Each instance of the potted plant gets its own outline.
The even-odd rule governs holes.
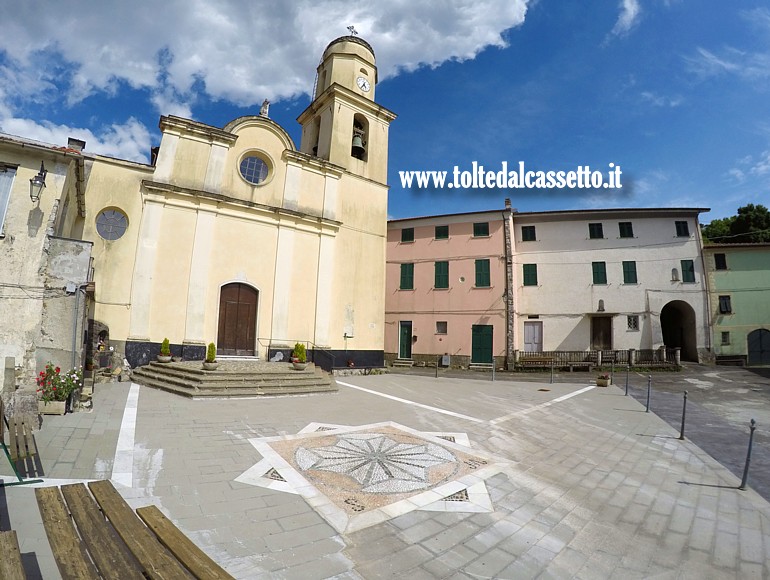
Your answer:
[[[170,343],[168,338],[164,338],[160,349],[160,353],[157,357],[158,362],[165,363],[171,362],[172,358],[170,348]]]
[[[215,370],[219,364],[216,360],[216,345],[212,342],[207,345],[206,357],[203,363],[203,370]]]
[[[38,410],[42,414],[55,414],[64,415],[67,409],[67,401],[72,393],[83,386],[83,373],[82,368],[72,370],[63,374],[60,368],[49,361],[44,370],[40,372],[37,378],[37,391],[39,398]]]
[[[596,380],[597,386],[602,387],[606,387],[610,385],[612,383],[610,375],[607,373],[603,373],[598,376]]]
[[[306,348],[303,343],[297,342],[294,347],[291,359],[294,369],[299,370],[303,370],[307,367]]]

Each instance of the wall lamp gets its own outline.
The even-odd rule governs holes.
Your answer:
[[[30,178],[30,197],[33,202],[38,202],[43,189],[46,187],[45,181],[47,173],[45,169],[43,161],[41,161],[41,167],[39,173],[32,178]]]

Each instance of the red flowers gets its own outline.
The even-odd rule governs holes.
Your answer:
[[[76,369],[62,375],[60,367],[55,367],[49,362],[46,366],[44,371],[40,372],[36,382],[39,388],[36,392],[40,393],[40,399],[46,402],[55,401],[65,401],[72,392],[83,385],[82,370]]]

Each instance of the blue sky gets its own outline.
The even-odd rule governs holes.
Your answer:
[[[611,207],[710,206],[702,221],[731,215],[746,202],[770,205],[770,10],[764,2],[696,0],[593,0],[579,3],[550,0],[365,1],[307,0],[284,3],[237,0],[183,0],[87,3],[83,0],[13,2],[0,0],[4,13],[12,15],[0,40],[0,131],[62,145],[69,136],[85,139],[89,151],[144,161],[160,137],[157,125],[160,114],[175,114],[220,127],[239,115],[256,114],[264,97],[272,100],[270,114],[299,144],[297,117],[307,104],[322,49],[352,24],[375,49],[380,74],[377,101],[399,115],[390,131],[390,217],[401,217],[502,208],[505,196],[521,211]],[[398,171],[469,169],[473,160],[491,169],[523,161],[532,170],[569,170],[584,164],[603,171],[611,161],[623,169],[622,191],[403,190]]]

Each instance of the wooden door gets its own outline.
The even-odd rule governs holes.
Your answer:
[[[543,348],[543,335],[542,322],[539,321],[533,322],[526,321],[528,322],[524,322],[524,352],[542,352]]]
[[[224,355],[255,356],[256,320],[258,294],[255,289],[247,285],[239,283],[233,283],[222,286],[220,298],[218,339],[217,344],[217,353]]]
[[[748,344],[748,365],[770,365],[770,331],[763,329],[757,329],[748,334],[747,340]]]
[[[411,359],[412,353],[412,321],[400,321],[399,358],[404,359]]]
[[[472,325],[472,339],[471,362],[476,363],[493,363],[493,326],[489,325]]]
[[[612,318],[608,316],[599,317],[595,316],[591,318],[591,348],[594,350],[612,350]]]

